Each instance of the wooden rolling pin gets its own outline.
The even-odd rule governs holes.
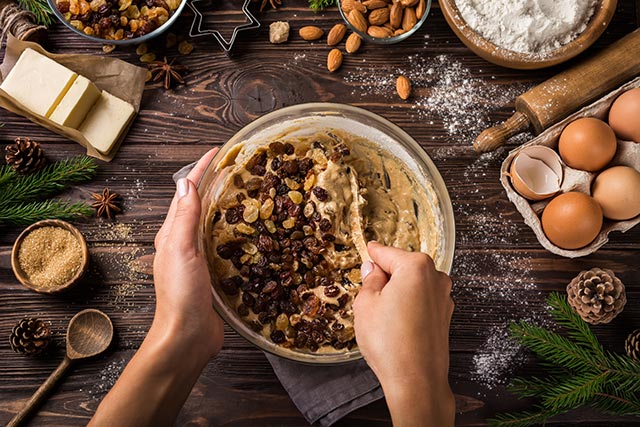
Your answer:
[[[479,152],[487,152],[492,151],[505,144],[506,140],[531,128],[535,136],[546,129],[589,103],[620,86],[640,73],[640,27],[591,57],[584,60],[573,67],[551,78],[516,98],[515,104],[516,112],[505,122],[485,130],[474,140],[474,149]]]

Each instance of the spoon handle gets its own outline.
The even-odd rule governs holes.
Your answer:
[[[23,425],[28,418],[34,414],[51,391],[63,377],[72,364],[72,360],[65,356],[65,357],[57,368],[32,396],[25,406],[5,427],[17,427]]]

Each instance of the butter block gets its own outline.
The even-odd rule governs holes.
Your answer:
[[[116,97],[103,90],[100,96],[78,129],[94,148],[102,154],[107,155],[113,147],[135,114],[134,107],[127,102]]]
[[[14,66],[0,86],[0,88],[32,112],[45,117],[49,117],[73,83],[77,77],[76,73],[61,65],[49,58],[29,48],[23,52]]]
[[[101,95],[101,91],[90,80],[83,76],[79,75],[78,76],[60,102],[53,112],[50,117],[51,120],[63,126],[78,128],[92,107]]]

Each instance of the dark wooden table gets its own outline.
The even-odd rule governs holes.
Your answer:
[[[64,347],[64,331],[71,316],[87,306],[102,309],[112,317],[117,331],[116,343],[104,357],[79,365],[41,410],[31,425],[83,425],[90,419],[99,402],[142,341],[153,317],[154,295],[150,265],[154,237],[162,222],[174,190],[171,174],[258,117],[280,107],[312,101],[340,102],[366,108],[400,125],[419,142],[433,158],[449,187],[456,217],[457,246],[454,270],[456,308],[451,329],[451,383],[458,399],[458,426],[479,426],[498,411],[521,409],[527,405],[505,392],[504,382],[517,373],[534,373],[537,365],[526,353],[516,352],[501,339],[507,321],[524,318],[544,319],[544,297],[551,291],[561,291],[580,270],[598,266],[613,269],[627,286],[629,302],[623,314],[610,325],[594,328],[608,349],[623,351],[623,340],[630,331],[640,326],[640,226],[624,234],[614,233],[609,244],[590,257],[570,260],[545,252],[507,198],[498,180],[499,167],[508,150],[480,157],[470,148],[475,129],[471,124],[450,131],[465,114],[447,115],[451,102],[477,122],[477,110],[489,111],[487,122],[503,120],[513,111],[512,96],[569,66],[572,62],[549,70],[528,72],[501,68],[476,57],[458,41],[435,4],[425,25],[409,41],[389,47],[366,45],[356,56],[347,56],[341,71],[331,75],[325,68],[328,49],[325,43],[308,44],[297,37],[297,28],[313,23],[327,30],[340,19],[336,10],[314,15],[303,1],[286,0],[281,10],[257,13],[263,25],[257,32],[241,33],[232,57],[227,57],[212,40],[197,39],[194,53],[180,60],[191,68],[186,85],[168,92],[153,84],[145,91],[140,114],[113,163],[101,163],[96,180],[69,192],[69,197],[82,199],[106,186],[124,195],[126,212],[114,223],[93,219],[78,223],[91,246],[92,270],[81,286],[67,294],[53,297],[32,293],[21,286],[11,273],[9,253],[20,228],[0,228],[0,425],[11,418],[60,361]],[[227,327],[223,352],[209,363],[181,413],[177,425],[274,426],[301,426],[306,424],[276,378],[264,355]],[[412,105],[428,98],[432,87],[418,87],[413,102],[401,102],[395,95],[394,83],[383,78],[400,70],[409,73],[418,59],[432,66],[439,58],[444,62],[444,73],[457,63],[471,81],[459,75],[450,82],[454,96],[438,108]],[[49,320],[56,335],[56,350],[47,358],[27,358],[12,352],[7,342],[11,327],[25,314]],[[83,153],[83,148],[6,111],[0,111],[1,137],[4,143],[25,135],[43,143],[50,158],[58,159]],[[590,55],[638,27],[638,9],[632,0],[620,1],[614,20],[599,41],[582,56]],[[103,54],[100,46],[73,35],[58,24],[51,29],[46,47],[56,53]],[[633,426],[640,423],[637,419],[607,417],[586,409],[564,416],[548,425]],[[348,415],[339,425],[387,425],[391,422],[383,400]],[[268,25],[275,20],[288,20],[293,28],[291,40],[285,45],[268,44]],[[469,84],[493,90],[498,96],[478,95],[473,103],[456,102],[455,90]],[[138,64],[135,48],[115,50],[111,55]],[[192,17],[185,12],[172,31],[187,32]]]

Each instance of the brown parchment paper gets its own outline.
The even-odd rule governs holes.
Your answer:
[[[1,79],[7,76],[24,50],[30,48],[50,58],[94,82],[99,89],[104,90],[132,104],[137,115],[144,89],[147,70],[115,58],[82,54],[52,54],[46,51],[37,43],[22,41],[10,35],[8,35],[4,60],[0,67]],[[111,161],[117,152],[135,118],[132,119],[108,155],[104,155],[93,148],[82,134],[76,129],[69,127],[62,126],[40,115],[33,113],[5,92],[0,89],[0,106],[10,111],[27,118],[33,122],[70,139],[85,147],[88,155],[106,161]]]
[[[588,245],[582,248],[574,250],[563,249],[553,244],[546,236],[543,231],[540,218],[542,212],[551,199],[535,202],[529,201],[516,192],[508,176],[508,172],[512,161],[523,149],[532,145],[544,145],[557,151],[559,136],[566,125],[575,120],[582,117],[596,117],[606,122],[608,118],[608,112],[613,101],[621,94],[626,91],[640,86],[640,76],[606,95],[600,99],[576,112],[543,132],[535,138],[510,152],[501,167],[501,181],[509,199],[516,207],[523,217],[527,225],[533,230],[543,247],[555,254],[570,258],[582,257],[593,253],[609,241],[609,232],[615,231],[624,232],[640,223],[640,215],[624,221],[613,221],[605,218],[602,229],[596,238]],[[574,169],[563,163],[564,177],[560,192],[578,191],[591,195],[591,185],[597,174]],[[605,168],[620,165],[630,166],[640,171],[640,143],[618,139],[618,147],[615,157]]]

